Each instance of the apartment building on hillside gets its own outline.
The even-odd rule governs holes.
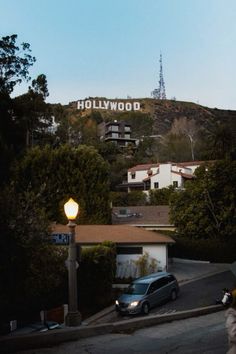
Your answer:
[[[126,123],[123,121],[116,121],[116,120],[112,122],[102,123],[99,126],[99,132],[100,138],[106,142],[112,142],[121,147],[126,147],[130,144],[131,144],[136,147],[136,139],[132,138],[131,136],[132,132],[131,129],[131,125]]]

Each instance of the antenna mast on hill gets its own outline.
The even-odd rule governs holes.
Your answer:
[[[159,85],[158,89],[154,89],[151,93],[151,96],[155,99],[166,99],[165,85],[163,75],[162,58],[162,54],[160,54],[160,61],[159,59],[160,64],[159,81]]]

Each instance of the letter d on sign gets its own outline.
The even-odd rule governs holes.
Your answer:
[[[133,105],[133,110],[140,110],[140,102],[134,102]]]

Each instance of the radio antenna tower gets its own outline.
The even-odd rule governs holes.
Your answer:
[[[155,99],[166,99],[165,85],[163,75],[162,58],[162,54],[160,54],[160,61],[159,59],[160,64],[159,81],[159,87],[151,92],[151,96]]]

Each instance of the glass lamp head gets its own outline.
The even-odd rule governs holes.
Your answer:
[[[66,216],[68,219],[69,220],[75,220],[77,216],[79,209],[79,204],[75,202],[71,197],[64,205],[64,209]]]

